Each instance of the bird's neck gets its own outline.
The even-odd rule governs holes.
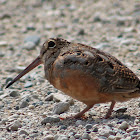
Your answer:
[[[44,60],[44,64],[45,76],[50,83],[51,81],[51,76],[53,64],[59,55],[61,53],[58,51],[53,53],[49,56],[51,57],[48,57],[47,54]]]

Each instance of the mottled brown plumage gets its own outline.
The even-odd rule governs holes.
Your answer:
[[[110,117],[112,111],[114,106],[117,101],[121,102],[126,101],[132,98],[140,97],[140,81],[138,77],[129,69],[125,66],[117,59],[109,54],[92,47],[83,44],[77,43],[67,42],[69,41],[59,38],[51,38],[43,44],[40,54],[34,62],[30,65],[10,83],[6,86],[8,87],[32,69],[38,65],[42,63],[44,64],[45,76],[48,81],[56,88],[62,91],[68,95],[86,104],[87,106],[83,111],[74,116],[75,118],[80,117],[87,111],[95,104],[100,103],[111,102],[110,108],[106,116],[106,118]]]

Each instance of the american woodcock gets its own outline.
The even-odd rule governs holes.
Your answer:
[[[40,64],[44,63],[45,76],[48,81],[56,88],[62,91],[68,95],[86,104],[88,106],[84,110],[74,116],[76,118],[80,117],[94,105],[98,103],[102,103],[111,102],[111,105],[106,115],[106,118],[110,117],[114,106],[117,101],[121,102],[126,101],[132,98],[140,97],[140,79],[128,68],[124,65],[117,59],[109,54],[92,47],[83,44],[77,43],[67,42],[69,41],[59,38],[51,38],[44,43],[39,56],[23,71],[14,79],[8,84],[6,88],[7,88],[24,75]]]

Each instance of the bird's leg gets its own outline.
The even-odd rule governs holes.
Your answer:
[[[113,109],[116,102],[114,101],[112,101],[109,109],[105,117],[105,119],[109,118],[111,116],[112,112]]]
[[[83,117],[81,116],[91,108],[93,107],[93,105],[89,105],[91,106],[88,106],[83,110],[74,116],[72,117],[74,118],[78,118]]]

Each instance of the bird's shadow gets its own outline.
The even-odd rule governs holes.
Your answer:
[[[108,125],[108,123],[109,125],[111,121],[115,121],[117,124],[121,124],[124,121],[129,122],[133,124],[136,118],[135,116],[131,116],[127,114],[122,114],[118,113],[120,114],[115,114],[111,117],[107,119],[96,116],[96,117],[94,116],[90,117],[92,116],[85,118],[80,118],[76,119],[72,118],[68,118],[61,120],[58,122],[51,123],[52,126],[58,126],[56,127],[63,126],[67,126],[64,128],[70,127],[68,126],[72,126],[76,127],[80,125],[84,127],[85,127],[86,124],[91,124],[93,126],[97,124],[99,125],[104,124]]]

